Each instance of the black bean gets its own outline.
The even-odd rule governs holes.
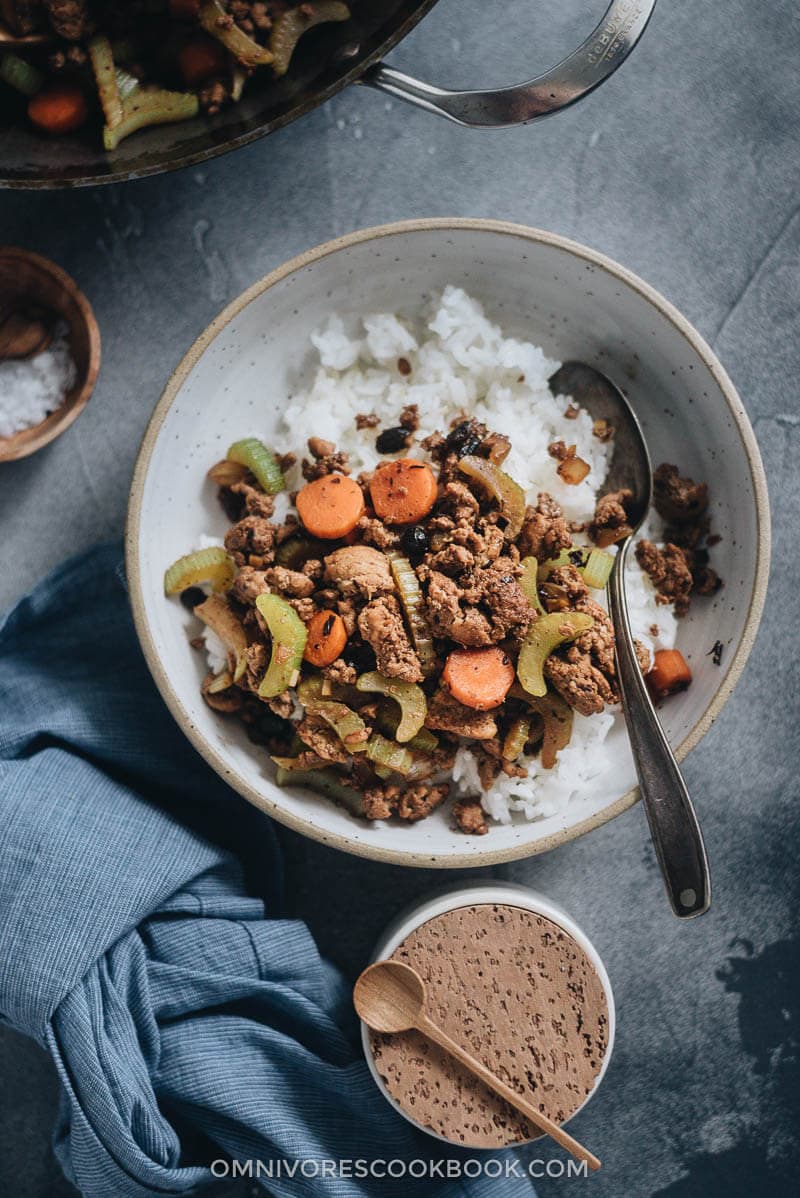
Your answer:
[[[383,431],[376,437],[376,449],[379,453],[386,454],[399,452],[408,447],[410,438],[409,430],[401,426],[396,426]]]
[[[342,653],[343,659],[356,670],[359,675],[376,669],[376,657],[371,647],[366,643],[349,640]]]
[[[485,430],[472,419],[461,422],[453,428],[446,438],[445,442],[446,452],[453,454],[459,458],[473,454],[480,446]]]
[[[426,530],[420,525],[414,525],[405,529],[401,536],[400,543],[404,553],[414,563],[422,559],[429,546],[429,539]]]
[[[182,591],[180,595],[180,601],[188,610],[192,610],[206,599],[205,593],[200,587],[192,586]]]

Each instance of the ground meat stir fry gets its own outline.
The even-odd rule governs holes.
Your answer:
[[[227,667],[204,680],[202,693],[214,711],[243,720],[254,740],[268,745],[279,768],[279,780],[318,788],[367,820],[419,821],[449,801],[452,788],[445,775],[466,745],[484,791],[501,777],[524,778],[536,752],[549,770],[569,738],[573,712],[590,717],[619,702],[613,626],[601,600],[603,582],[589,573],[589,562],[599,556],[610,570],[613,558],[600,549],[630,534],[630,493],[621,490],[602,496],[587,527],[589,547],[574,544],[574,530],[553,496],[543,491],[512,522],[504,503],[502,466],[510,451],[510,440],[474,420],[464,419],[420,442],[422,457],[390,456],[372,472],[354,479],[346,456],[331,442],[312,435],[297,474],[305,481],[291,497],[295,509],[278,521],[275,500],[260,475],[264,455],[218,463],[210,472],[231,522],[222,550],[202,550],[188,558],[217,553],[231,573],[213,599],[188,581],[182,597],[224,645]],[[721,584],[709,564],[708,490],[665,463],[655,474],[656,507],[668,524],[663,545],[640,539],[635,554],[657,589],[659,601],[684,614],[694,594],[710,594]],[[482,836],[489,830],[480,795],[461,789],[450,809],[455,826],[468,835]],[[412,404],[399,413],[396,426],[411,442],[419,428],[419,413]],[[637,642],[637,658],[648,679],[657,673],[648,648]],[[488,490],[474,461],[493,471],[500,490]],[[294,457],[274,457],[274,470],[292,468]],[[366,413],[356,423],[368,431],[379,422]],[[406,442],[391,453],[411,454]],[[526,664],[538,651],[536,670]]]

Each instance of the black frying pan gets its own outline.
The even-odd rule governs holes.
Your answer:
[[[257,76],[241,101],[213,117],[157,127],[134,134],[109,155],[101,147],[98,129],[89,128],[74,137],[44,138],[29,127],[21,110],[0,109],[0,187],[53,188],[113,182],[155,174],[204,161],[253,141],[298,118],[352,82],[363,82],[464,125],[499,127],[525,123],[567,107],[602,83],[625,59],[642,35],[657,0],[613,0],[601,23],[581,47],[551,71],[519,86],[492,91],[451,92],[432,87],[383,65],[380,61],[437,2],[426,0],[355,0],[353,19],[345,24],[321,26],[302,39],[288,75],[279,81]]]

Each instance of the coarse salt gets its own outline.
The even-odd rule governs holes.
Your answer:
[[[77,369],[70,350],[66,326],[57,327],[56,334],[48,348],[30,359],[20,360],[12,359],[0,362],[0,437],[9,437],[20,431],[34,426],[59,407],[76,382]]]

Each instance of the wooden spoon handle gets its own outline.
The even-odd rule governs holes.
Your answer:
[[[418,1030],[457,1060],[492,1090],[523,1115],[532,1123],[577,1159],[586,1162],[591,1170],[598,1170],[601,1166],[600,1160],[530,1102],[495,1075],[479,1060],[450,1038],[446,1033],[423,1014],[417,1025]]]

